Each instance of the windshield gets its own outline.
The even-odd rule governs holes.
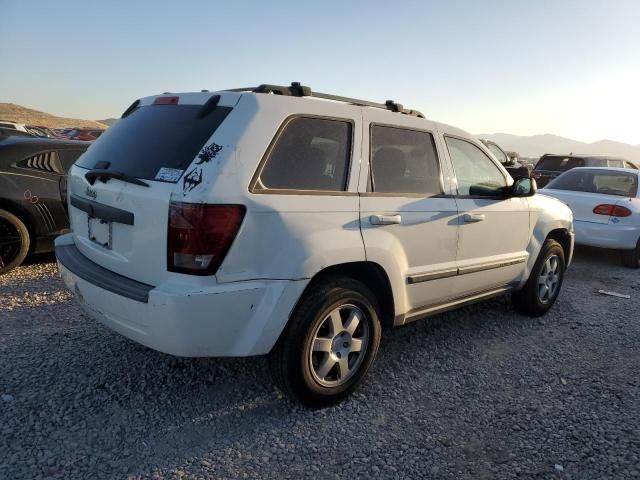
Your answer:
[[[552,189],[587,192],[628,197],[636,197],[638,188],[638,178],[636,174],[616,171],[579,169],[570,171],[561,175],[549,183],[545,188]]]
[[[96,168],[97,162],[108,162],[108,170],[122,173],[135,178],[154,180],[161,169],[184,170],[192,161],[205,143],[231,111],[231,107],[217,107],[203,117],[198,117],[203,105],[151,105],[138,108],[102,133],[83,157],[79,161],[76,165],[89,169]],[[180,174],[172,181],[177,182]]]

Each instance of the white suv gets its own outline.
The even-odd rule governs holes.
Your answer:
[[[265,85],[252,89],[156,95],[138,100],[86,151],[69,173],[69,209],[73,233],[57,238],[56,251],[61,275],[88,314],[124,336],[159,351],[180,356],[242,356],[271,354],[273,371],[286,391],[307,405],[318,406],[337,401],[352,391],[362,380],[377,354],[382,325],[398,326],[435,313],[510,292],[518,310],[531,315],[543,315],[556,300],[573,250],[572,212],[561,202],[535,193],[535,182],[527,178],[512,179],[479,141],[459,129],[433,122],[391,101],[381,104],[317,93],[296,83],[288,87]]]

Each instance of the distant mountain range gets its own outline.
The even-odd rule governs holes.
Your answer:
[[[0,120],[6,120],[24,124],[32,125],[45,126],[51,128],[71,128],[73,127],[106,129],[107,125],[97,121],[60,117],[11,103],[0,103]]]
[[[503,133],[477,134],[477,138],[489,139],[499,144],[504,150],[515,151],[522,157],[537,158],[546,153],[566,154],[570,153],[607,155],[625,158],[636,163],[640,163],[640,145],[634,145],[608,140],[603,140],[592,143],[586,143],[550,134],[527,136],[521,136]]]
[[[108,126],[112,126],[118,119],[114,118],[108,118],[106,119],[100,120],[96,120],[100,123],[104,124]]]

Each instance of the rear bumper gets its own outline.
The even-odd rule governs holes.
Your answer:
[[[611,223],[603,224],[574,220],[574,225],[577,244],[596,247],[614,249],[628,250],[636,247],[640,234],[640,227],[634,226],[619,226]]]
[[[245,356],[266,354],[271,350],[287,322],[289,315],[309,280],[289,281],[275,280],[238,282],[208,287],[196,287],[175,283],[167,283],[154,287],[138,284],[138,293],[148,287],[147,301],[143,298],[133,299],[125,290],[117,291],[117,282],[124,278],[103,268],[100,276],[92,277],[89,270],[83,271],[77,266],[87,260],[75,247],[71,235],[66,235],[56,240],[56,255],[60,273],[67,287],[74,292],[79,303],[90,317],[128,338],[156,350],[172,355],[189,357],[212,356]]]

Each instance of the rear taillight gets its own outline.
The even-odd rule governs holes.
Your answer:
[[[632,215],[632,211],[625,207],[617,205],[609,204],[600,204],[593,209],[593,213],[600,215],[605,215],[617,217],[627,217]]]
[[[214,205],[171,202],[169,209],[168,242],[167,260],[169,271],[198,275],[214,275],[220,266],[237,234],[245,214],[245,207],[241,205]]]

